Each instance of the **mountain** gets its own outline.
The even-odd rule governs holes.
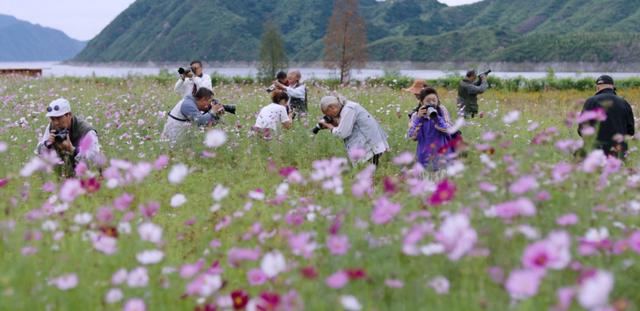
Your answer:
[[[0,61],[56,61],[69,59],[73,57],[85,47],[86,43],[71,38],[59,30],[32,24],[28,22],[16,19],[15,17],[0,14]]]
[[[360,12],[366,21],[370,60],[380,61],[470,61],[547,62],[558,61],[575,62],[640,62],[640,22],[640,1],[616,0],[486,0],[468,5],[449,7],[435,0],[359,0]],[[83,62],[136,61],[183,61],[194,59],[209,61],[253,61],[258,59],[259,43],[265,21],[270,20],[280,27],[289,57],[292,61],[313,61],[322,59],[323,51],[322,41],[334,2],[330,0],[137,0],[98,35],[73,60]]]

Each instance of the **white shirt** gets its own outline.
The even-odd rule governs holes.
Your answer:
[[[267,128],[277,131],[278,124],[283,123],[290,121],[285,107],[280,104],[272,103],[261,109],[257,118],[256,122],[254,126],[262,129]]]
[[[208,74],[203,74],[202,77],[194,76],[190,78],[185,78],[184,81],[180,78],[176,83],[174,89],[177,93],[181,95],[181,96],[192,95],[194,83],[198,89],[204,87],[209,89],[213,91],[212,83],[211,78]]]

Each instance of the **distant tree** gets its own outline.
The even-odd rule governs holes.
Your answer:
[[[343,84],[349,82],[351,68],[362,68],[366,63],[366,46],[367,42],[365,24],[364,20],[358,13],[358,0],[334,0],[333,10],[327,29],[327,33],[324,39],[325,51],[325,66],[329,68],[338,68],[340,71],[340,83]]]
[[[259,78],[266,81],[270,81],[274,79],[277,72],[281,70],[286,70],[288,66],[288,58],[284,46],[284,42],[277,26],[271,22],[266,22],[263,28],[264,30],[261,43],[260,54]]]

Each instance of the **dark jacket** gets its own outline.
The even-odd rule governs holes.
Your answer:
[[[633,136],[635,132],[634,118],[632,108],[626,100],[616,94],[615,90],[611,89],[603,89],[594,96],[590,98],[584,103],[582,112],[598,109],[603,109],[606,114],[606,119],[597,125],[595,120],[589,121],[579,125],[578,132],[580,134],[581,128],[588,124],[598,129],[597,140],[599,144],[612,145],[614,142],[613,137],[618,134]]]
[[[458,89],[458,107],[464,107],[465,115],[470,114],[474,114],[478,112],[477,95],[485,92],[488,87],[487,79],[482,79],[477,82],[474,82],[467,79],[463,79],[460,83]]]

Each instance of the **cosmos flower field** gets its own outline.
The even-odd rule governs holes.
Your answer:
[[[250,130],[260,107],[270,103],[262,85],[217,85],[215,98],[238,107],[238,116],[226,115],[222,124],[197,132],[185,148],[169,148],[158,140],[168,112],[179,99],[171,84],[151,78],[101,79],[1,77],[0,86],[0,310],[640,310],[640,172],[637,142],[632,140],[630,157],[624,162],[592,152],[582,159],[573,155],[583,144],[575,127],[582,101],[592,94],[578,91],[513,92],[489,90],[480,101],[481,116],[461,126],[465,143],[439,179],[414,163],[415,143],[406,139],[407,114],[416,104],[412,96],[386,87],[362,86],[336,90],[367,108],[388,131],[390,148],[377,171],[366,165],[350,166],[341,141],[322,131],[314,137],[310,131],[319,117],[318,101],[329,90],[311,85],[309,93],[311,115],[305,120],[295,120],[293,129],[264,139]],[[35,157],[34,149],[48,121],[44,116],[47,103],[59,97],[68,98],[76,115],[84,117],[96,127],[105,158],[101,177],[95,168],[80,165],[76,178],[64,180],[54,175],[55,156]],[[640,89],[620,89],[639,115]],[[439,89],[443,103],[453,113],[456,91]]]

